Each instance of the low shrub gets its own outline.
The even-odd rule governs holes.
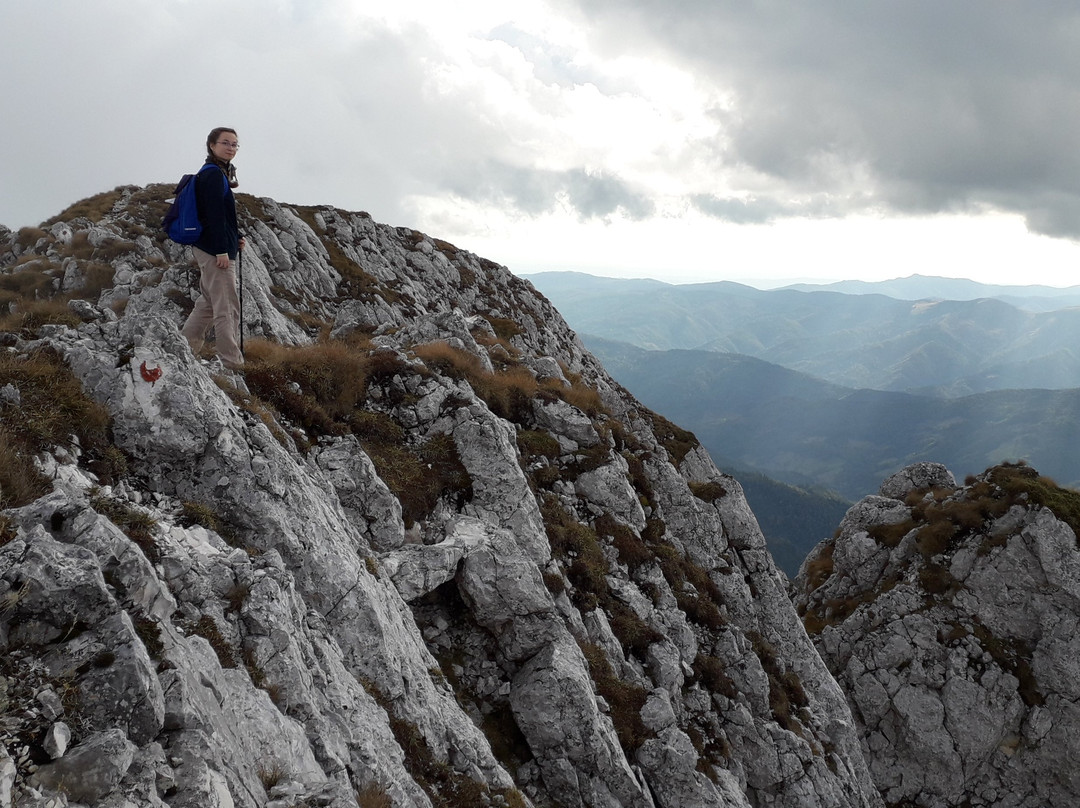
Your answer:
[[[0,275],[0,302],[7,304],[12,302],[33,300],[50,296],[52,292],[54,277],[38,268],[25,268],[20,271],[14,271]]]
[[[158,661],[162,660],[164,652],[164,644],[161,638],[161,629],[156,619],[146,615],[134,615],[133,620],[133,625],[136,633],[142,642],[148,654],[152,660]]]
[[[300,347],[283,346],[260,340],[251,340],[247,348],[244,378],[251,392],[306,429],[317,434],[341,435],[348,431],[344,421],[366,398],[371,362],[368,354],[336,341]]]
[[[445,341],[437,341],[414,346],[412,351],[429,369],[452,378],[462,380],[470,380],[485,373],[481,360],[473,354],[463,350],[455,348]]]
[[[580,378],[572,376],[571,387],[567,388],[560,385],[550,387],[556,394],[565,401],[583,412],[591,418],[595,418],[608,414],[607,408],[604,404],[598,391],[584,383]]]
[[[959,583],[951,574],[948,567],[934,563],[927,563],[918,572],[920,582],[924,590],[931,595],[946,595],[959,587]]]
[[[656,557],[644,541],[630,528],[606,517],[613,523],[601,525],[598,518],[597,531],[602,534],[610,536],[621,562],[626,564],[631,572],[655,561]]]
[[[800,679],[793,670],[782,668],[778,652],[774,646],[759,633],[751,631],[746,634],[769,680],[769,703],[774,718],[780,725],[797,734],[802,734],[802,727],[795,713],[800,708],[808,707],[809,701]]]
[[[259,764],[257,770],[257,774],[264,789],[268,795],[272,788],[286,780],[290,775],[288,770],[284,764],[277,760],[273,760],[266,764]]]
[[[484,316],[491,326],[498,338],[510,342],[514,337],[525,333],[525,329],[512,319],[487,314]]]
[[[7,516],[0,514],[0,548],[14,540],[17,535],[16,527]]]
[[[719,607],[724,597],[719,589],[711,579],[707,571],[695,564],[676,548],[669,544],[657,544],[653,549],[660,563],[661,570],[675,596],[680,607],[686,614],[689,620],[704,628],[716,630],[727,626],[727,621]],[[686,584],[690,584],[693,588],[692,592],[687,589]]]
[[[1021,501],[1021,495],[1026,494],[1029,503],[1045,507],[1052,511],[1056,517],[1070,526],[1080,543],[1080,491],[1059,486],[1052,478],[1042,476],[1024,464],[1004,464],[992,470],[989,474],[990,481],[1001,487],[1010,505]]]

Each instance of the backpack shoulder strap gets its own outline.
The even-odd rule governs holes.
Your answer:
[[[215,168],[219,170],[223,178],[224,184],[223,192],[228,194],[229,188],[229,181],[225,171],[219,166],[213,163],[204,163],[197,173],[201,173],[208,168]]]

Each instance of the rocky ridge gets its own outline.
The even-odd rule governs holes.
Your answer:
[[[366,215],[240,197],[248,245],[243,268],[248,367],[240,374],[193,355],[178,330],[194,296],[185,254],[153,231],[168,189],[125,187],[86,201],[37,228],[0,232],[0,261],[9,327],[3,338],[2,417],[30,434],[41,386],[74,380],[86,421],[101,407],[109,440],[63,437],[37,447],[34,471],[4,482],[0,574],[4,752],[0,752],[0,805],[221,807],[225,806],[879,806],[846,700],[804,632],[737,482],[719,473],[692,436],[645,409],[610,379],[544,298],[504,268],[416,231],[377,224]],[[15,501],[9,490],[22,484],[34,492]]]
[[[82,202],[36,229],[0,230],[0,752],[0,806],[383,808],[387,806],[824,806],[1073,806],[1077,799],[1075,677],[1080,498],[1023,466],[999,466],[960,486],[941,465],[907,468],[849,511],[835,537],[819,544],[791,584],[776,569],[737,481],[719,472],[693,436],[646,409],[611,380],[544,297],[504,268],[423,233],[377,224],[367,215],[241,196],[248,365],[240,374],[192,354],[178,329],[195,296],[185,252],[154,232],[169,189],[124,187]]]
[[[1075,805],[1080,798],[1078,715],[1080,580],[1080,493],[1062,489],[1027,466],[1003,464],[958,485],[944,466],[926,463],[903,470],[850,509],[834,539],[824,542],[809,555],[793,585],[797,607],[820,652],[848,697],[873,777],[888,805],[1023,808]]]

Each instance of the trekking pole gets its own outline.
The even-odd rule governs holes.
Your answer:
[[[243,357],[244,351],[243,307],[243,272],[242,268],[243,264],[243,249],[238,249],[238,256],[239,292],[239,300],[240,304],[239,319],[240,328],[239,339],[241,354]]]

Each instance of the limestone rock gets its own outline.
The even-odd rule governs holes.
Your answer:
[[[131,765],[134,758],[136,748],[118,728],[90,735],[57,761],[41,766],[34,777],[43,787],[62,791],[75,801],[95,804],[118,786]]]
[[[943,464],[924,462],[908,466],[891,476],[882,483],[879,493],[885,497],[902,500],[911,490],[936,488],[951,489],[956,488],[956,482],[951,472]]]
[[[35,258],[55,268],[54,286],[78,286],[87,270],[73,243],[117,244],[111,288],[72,307],[80,321],[0,337],[5,356],[56,355],[108,418],[108,446],[45,446],[35,450],[54,490],[4,513],[0,551],[0,637],[6,698],[22,710],[11,734],[39,738],[60,720],[73,729],[72,746],[30,783],[31,750],[13,755],[12,799],[51,799],[66,772],[87,771],[86,803],[184,808],[320,805],[355,808],[358,791],[398,806],[497,805],[665,808],[694,805],[865,808],[882,806],[845,696],[809,640],[738,482],[720,473],[701,447],[673,441],[654,416],[609,377],[544,297],[501,266],[411,229],[380,225],[364,214],[239,197],[245,234],[244,326],[252,345],[247,369],[236,373],[194,357],[179,330],[192,297],[186,250],[146,235],[156,190],[126,187],[102,220],[57,222],[29,247],[0,232],[0,272],[25,272]],[[965,735],[996,734],[1001,709],[1012,728],[1010,685],[1027,671],[1006,666],[986,693],[944,680],[933,723]],[[992,631],[1044,629],[1032,674],[1065,697],[1073,640],[1067,620],[1052,625],[1026,613],[1010,623],[1003,605],[985,625]],[[916,551],[913,538],[880,552],[853,516],[839,551],[849,587],[898,571]],[[1037,530],[1023,513],[1013,517],[1031,538],[1008,552],[1043,559],[1045,581],[1072,593],[1069,547],[1063,536]],[[1019,730],[1073,752],[1050,698]],[[955,555],[950,566],[988,601],[995,583],[976,555]],[[903,727],[925,727],[925,691],[915,688],[894,718]],[[889,494],[866,511],[901,524],[908,506]],[[28,399],[18,385],[1,394],[0,416]],[[47,717],[37,695],[53,688],[64,714]],[[873,698],[898,683],[863,680],[861,688]],[[931,642],[915,621],[906,637]],[[955,755],[986,753],[977,743]]]
[[[1080,783],[1068,761],[1080,752],[1075,734],[1077,683],[1077,617],[1080,556],[1075,532],[1054,509],[1076,495],[1061,491],[1056,500],[1046,495],[1057,487],[1026,466],[998,466],[960,488],[942,467],[924,464],[897,474],[882,486],[882,497],[868,497],[848,511],[839,534],[810,555],[793,586],[798,607],[818,649],[850,699],[874,780],[888,803],[942,806],[992,805],[1063,806],[1076,804]]]

